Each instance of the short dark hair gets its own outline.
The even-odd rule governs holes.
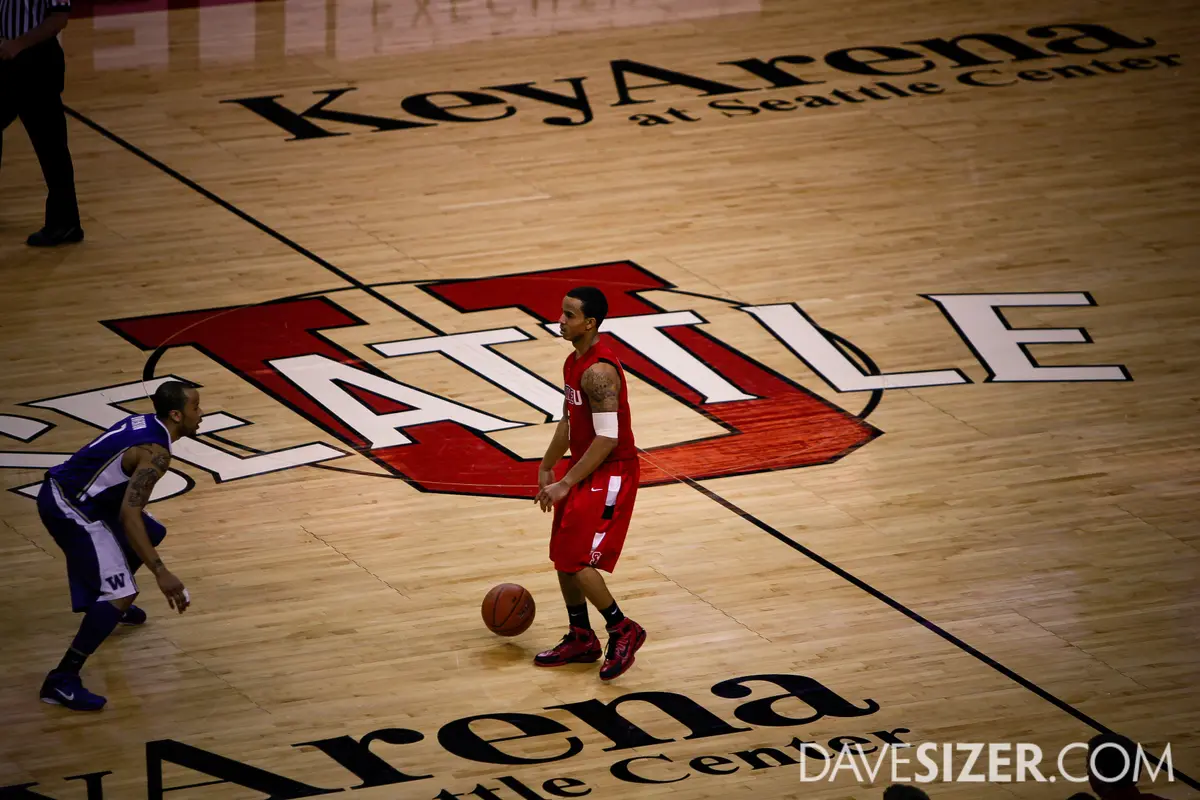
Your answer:
[[[1135,785],[1138,765],[1138,747],[1132,740],[1118,734],[1098,734],[1088,741],[1088,763],[1089,773],[1099,781],[1099,785],[1115,789]],[[1097,788],[1097,784],[1093,782],[1093,788]]]
[[[905,784],[893,784],[885,789],[883,796],[883,800],[930,800],[929,795],[922,790],[914,786]]]
[[[580,300],[583,313],[585,318],[591,317],[597,320],[597,329],[607,316],[608,310],[608,304],[606,296],[600,289],[590,286],[575,287],[567,292],[567,296]]]
[[[188,392],[191,388],[187,384],[174,380],[165,382],[157,388],[152,397],[155,413],[159,419],[166,419],[173,410],[182,411],[188,402]]]

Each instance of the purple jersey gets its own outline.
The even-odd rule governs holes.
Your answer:
[[[154,414],[130,416],[110,428],[63,463],[51,468],[47,474],[60,486],[64,499],[87,520],[117,519],[129,476],[125,474],[121,463],[123,454],[131,447],[150,444],[160,445],[170,453],[171,441],[167,429]]]

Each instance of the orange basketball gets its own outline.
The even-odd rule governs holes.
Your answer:
[[[535,614],[535,604],[532,595],[522,586],[510,583],[504,583],[493,587],[484,598],[481,609],[483,620],[490,631],[503,636],[516,636],[527,630],[533,622]]]

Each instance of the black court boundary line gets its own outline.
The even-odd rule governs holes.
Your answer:
[[[373,287],[359,280],[250,215],[180,173],[87,117],[64,104],[65,113],[104,137],[132,153],[204,197],[265,233],[284,245],[345,281],[353,288],[361,290],[404,316],[417,322],[435,334],[443,333],[429,324],[415,318],[408,311]]]
[[[65,113],[101,135],[132,153],[243,220],[357,288],[363,288],[364,284],[345,272],[221,198],[157,159],[64,104]]]
[[[804,546],[705,486],[686,476],[676,476],[679,480],[744,520],[897,611],[989,667],[1100,733],[1113,734],[1112,730],[924,617],[893,598]],[[394,302],[288,238],[76,111],[64,105],[67,114],[255,227],[351,284],[377,297],[391,307],[397,306]],[[1174,777],[1191,788],[1200,792],[1200,782],[1174,768]],[[1145,750],[1147,757],[1161,764],[1162,758]]]
[[[797,542],[733,503],[688,477],[682,475],[679,480],[771,536],[791,547],[811,560],[884,603],[993,669],[1084,723],[1102,733],[1111,734],[1115,732],[1039,686],[889,596],[803,545]],[[1178,770],[1173,770],[1177,779],[1194,789],[1200,790],[1200,783]],[[1146,750],[1146,757],[1161,765],[1162,759]]]

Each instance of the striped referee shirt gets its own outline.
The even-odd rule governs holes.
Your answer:
[[[42,23],[48,13],[59,12],[70,12],[71,8],[70,0],[0,0],[0,39],[14,39],[19,38]]]

